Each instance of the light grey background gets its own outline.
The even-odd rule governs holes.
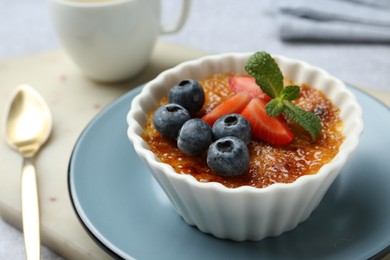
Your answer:
[[[289,43],[283,42],[279,39],[278,26],[275,16],[272,0],[257,1],[251,0],[215,0],[211,1],[203,0],[193,0],[191,12],[187,23],[180,33],[168,36],[161,36],[160,39],[171,42],[177,43],[215,53],[228,52],[248,52],[262,50],[304,60],[308,62],[323,68],[344,81],[369,88],[390,91],[390,44],[336,43],[303,42]],[[0,0],[0,60],[58,48],[60,47],[50,22],[45,0]],[[0,220],[0,259],[24,259],[24,250],[22,233]],[[168,22],[175,19],[180,0],[163,0],[163,21]],[[60,259],[56,255],[44,247],[42,254],[43,259]]]

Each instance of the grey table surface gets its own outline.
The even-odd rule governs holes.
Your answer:
[[[280,41],[272,0],[255,1],[251,0],[236,1],[232,0],[193,0],[189,18],[183,29],[178,33],[167,36],[160,36],[161,40],[180,44],[214,53],[231,52],[249,52],[262,50],[303,60],[323,68],[344,81],[357,85],[390,92],[390,44],[297,42],[292,43]],[[46,1],[40,0],[16,0],[10,1],[0,0],[0,59],[6,59],[52,49],[60,48],[51,24]],[[0,259],[25,259],[23,237],[21,233],[0,219]],[[176,16],[180,0],[164,0],[162,6],[163,10],[162,21],[169,21]],[[42,253],[42,259],[60,259],[62,258],[43,246]]]

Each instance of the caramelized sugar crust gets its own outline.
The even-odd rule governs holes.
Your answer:
[[[248,146],[250,153],[250,161],[249,170],[241,176],[231,177],[224,177],[214,174],[206,164],[206,153],[197,157],[192,157],[182,154],[174,142],[161,137],[153,125],[153,112],[148,115],[148,122],[142,135],[149,147],[162,162],[170,164],[178,174],[190,174],[201,182],[218,182],[230,188],[234,188],[246,185],[261,188],[277,183],[291,183],[301,176],[315,174],[324,165],[335,157],[344,138],[342,134],[342,122],[339,116],[339,109],[328,100],[321,91],[302,85],[300,97],[294,103],[305,110],[313,112],[320,117],[323,128],[317,139],[313,142],[309,134],[298,125],[289,120],[289,124],[295,136],[293,141],[287,145],[278,147],[259,140],[252,140]],[[228,81],[229,74],[214,75],[200,82],[206,94],[205,105],[198,115],[200,117],[234,94],[230,89]],[[160,105],[167,104],[167,98],[162,98]],[[292,83],[285,80],[286,85]]]

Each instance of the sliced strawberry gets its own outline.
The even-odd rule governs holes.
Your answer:
[[[252,98],[257,97],[262,98],[268,101],[272,99],[271,98],[261,90],[261,89],[256,83],[254,78],[250,76],[230,76],[228,81],[231,88],[232,88],[233,92],[238,93],[242,91],[244,91],[248,93]]]
[[[245,117],[250,123],[252,128],[252,135],[257,138],[261,139],[270,143],[278,146],[285,145],[292,141],[294,137],[293,133],[287,125],[285,121],[282,117],[270,117],[265,110],[266,100],[258,98],[253,98],[243,110],[242,109],[241,115]]]
[[[251,97],[248,93],[244,92],[241,92],[237,94],[228,99],[216,107],[208,113],[202,117],[202,120],[206,121],[210,126],[213,126],[214,122],[221,117],[228,114],[233,113],[239,113],[244,109],[251,99]]]

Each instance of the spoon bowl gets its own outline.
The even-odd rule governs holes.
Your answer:
[[[38,192],[36,172],[32,159],[49,137],[52,127],[52,117],[48,106],[42,97],[31,87],[27,85],[19,85],[15,90],[8,107],[5,125],[5,133],[7,142],[9,146],[19,152],[24,158],[21,177],[21,188],[23,229],[27,259],[40,259],[40,234]]]
[[[28,85],[20,85],[15,91],[9,107],[8,113],[6,119],[6,139],[10,147],[16,150],[27,158],[34,156],[39,149],[47,140],[50,134],[52,126],[52,120],[49,108],[41,96],[33,88]]]

